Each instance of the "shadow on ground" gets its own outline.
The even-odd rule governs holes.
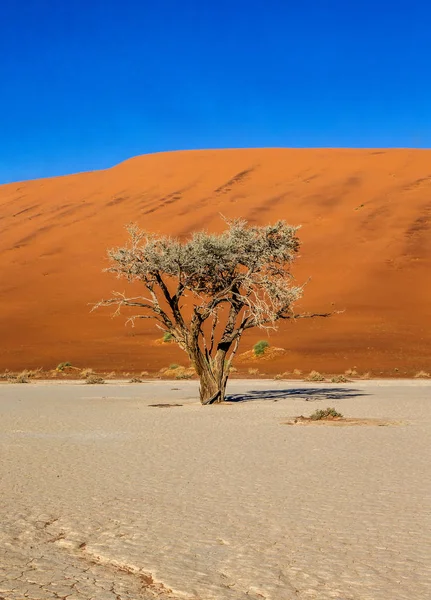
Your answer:
[[[253,390],[243,394],[235,394],[227,395],[227,401],[232,402],[244,402],[262,400],[269,400],[276,401],[288,398],[296,398],[308,401],[316,401],[325,399],[330,400],[338,400],[369,395],[361,390],[349,388],[298,388],[294,389],[290,388],[289,389],[269,390]]]

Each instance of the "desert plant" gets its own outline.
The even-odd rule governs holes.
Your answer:
[[[293,375],[297,377],[302,375],[302,371],[298,369],[294,369],[293,371]]]
[[[269,347],[269,342],[265,340],[261,340],[254,345],[253,350],[255,356],[263,356],[267,347]]]
[[[417,372],[414,377],[417,378],[430,378],[431,376],[428,372],[422,370],[418,372]]]
[[[92,375],[93,375],[94,371],[90,368],[86,368],[81,371],[79,376],[81,377],[79,378],[85,379]]]
[[[16,374],[9,374],[8,381],[11,383],[20,383],[22,384],[31,382],[27,370],[25,370],[21,372]]]
[[[134,377],[130,379],[129,383],[142,383],[142,379],[141,379],[138,377]]]
[[[366,380],[370,379],[371,375],[370,372],[367,372],[363,374],[360,377],[361,379]]]
[[[149,372],[147,371],[142,371],[140,374],[141,377],[145,377],[149,376]]]
[[[248,372],[251,375],[255,375],[259,374],[259,369],[255,368],[250,368],[249,367]]]
[[[169,370],[175,370],[181,368],[179,364],[174,363],[170,365],[169,366]]]
[[[164,343],[168,343],[174,340],[172,333],[170,331],[166,331],[163,336],[162,340]]]
[[[304,381],[308,381],[317,382],[325,381],[325,377],[320,373],[314,370],[312,370],[308,375],[308,376],[304,378]]]
[[[99,376],[95,375],[89,375],[86,379],[85,383],[88,384],[104,384],[105,382],[103,378]]]
[[[342,418],[343,416],[342,414],[338,412],[333,408],[327,407],[329,408],[323,409],[319,409],[310,415],[310,419],[313,420],[320,420],[330,418]]]
[[[185,370],[179,370],[179,372],[175,374],[175,379],[180,380],[188,380],[192,378],[193,376],[193,374]]]
[[[358,375],[358,373],[355,366],[353,369],[349,369],[345,371],[345,375],[348,377],[357,377]]]
[[[308,313],[296,314],[293,309],[296,301],[302,296],[303,287],[294,284],[290,269],[299,249],[299,241],[296,235],[297,227],[292,227],[282,221],[266,226],[248,226],[244,220],[227,221],[227,230],[218,235],[205,232],[196,232],[186,241],[143,231],[135,225],[128,226],[129,245],[108,251],[111,264],[107,271],[131,283],[141,282],[146,290],[146,296],[127,297],[125,293],[114,293],[113,298],[98,302],[92,309],[102,306],[116,306],[115,315],[124,307],[136,307],[140,312],[127,318],[133,325],[138,318],[154,319],[163,330],[171,333],[173,339],[188,355],[200,379],[200,398],[203,405],[224,401],[229,368],[236,353],[242,334],[250,328],[259,327],[264,329],[275,328],[280,319],[292,320],[317,317],[327,317],[332,313]]]
[[[69,362],[62,362],[58,364],[56,368],[57,371],[63,371],[67,368],[72,367],[72,364]]]
[[[333,383],[347,383],[349,380],[343,375],[337,375],[333,377],[332,376],[331,381]]]

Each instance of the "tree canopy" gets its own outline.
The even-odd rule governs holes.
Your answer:
[[[139,308],[139,312],[128,317],[134,325],[136,319],[154,319],[160,328],[170,333],[173,339],[188,355],[200,378],[200,394],[202,403],[207,404],[223,400],[229,371],[241,337],[244,331],[253,327],[274,328],[280,319],[310,318],[316,316],[328,316],[328,313],[294,314],[294,303],[302,296],[303,286],[295,284],[290,268],[299,251],[298,227],[291,226],[282,221],[266,226],[249,226],[245,220],[227,221],[227,229],[220,234],[213,234],[202,231],[196,232],[187,240],[147,232],[134,225],[128,225],[129,240],[126,246],[109,250],[108,254],[111,264],[106,270],[130,282],[141,282],[147,291],[145,296],[130,297],[118,292],[110,299],[99,302],[96,306],[117,305],[117,315],[123,306]]]

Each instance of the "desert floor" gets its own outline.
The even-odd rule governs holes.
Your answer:
[[[142,598],[253,599],[426,600],[431,591],[430,481],[431,381],[360,381],[342,385],[232,380],[229,390],[235,402],[223,406],[199,407],[196,381],[101,385],[38,383],[24,385],[0,384],[0,439],[1,461],[0,599],[135,600]],[[332,405],[346,416],[391,419],[401,424],[383,427],[288,426],[282,423],[288,418]],[[161,403],[181,406],[157,407]]]

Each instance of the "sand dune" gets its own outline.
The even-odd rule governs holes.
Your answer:
[[[185,354],[171,346],[163,347],[151,343],[161,334],[149,323],[134,329],[124,327],[122,319],[110,320],[109,311],[90,314],[88,304],[108,296],[113,289],[125,290],[125,284],[104,273],[106,248],[121,244],[125,239],[124,224],[133,221],[153,231],[184,235],[201,228],[217,231],[224,227],[219,213],[231,217],[240,216],[260,225],[282,218],[293,224],[302,224],[301,237],[303,245],[295,273],[299,282],[311,277],[301,308],[327,310],[335,307],[346,311],[330,320],[284,324],[271,336],[270,343],[287,349],[287,353],[262,367],[268,374],[296,368],[338,372],[354,366],[378,374],[410,374],[420,369],[428,369],[431,344],[431,151],[421,150],[252,149],[166,153],[137,157],[106,171],[102,171],[0,186],[0,368],[51,367],[66,359],[79,366],[124,370],[161,368],[174,360],[187,365]],[[243,351],[265,335],[258,331],[249,334],[243,341]]]

